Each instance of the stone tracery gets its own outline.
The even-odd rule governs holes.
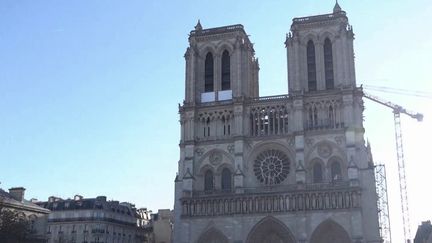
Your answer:
[[[290,162],[286,154],[278,150],[272,149],[271,150],[267,150],[259,154],[255,160],[254,165],[254,172],[258,180],[262,183],[269,185],[278,184],[286,179],[290,170]]]

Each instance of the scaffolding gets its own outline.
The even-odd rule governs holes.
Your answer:
[[[390,222],[389,209],[387,189],[386,170],[384,164],[375,165],[375,179],[376,183],[377,201],[380,231],[380,235],[383,243],[392,243],[391,235]]]

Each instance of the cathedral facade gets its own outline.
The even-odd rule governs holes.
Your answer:
[[[288,95],[260,97],[258,80],[259,64],[252,44],[242,24],[204,30],[199,22],[189,37],[189,46],[185,54],[186,68],[185,101],[179,108],[181,128],[180,157],[177,177],[175,181],[175,219],[173,239],[175,243],[363,243],[380,242],[373,162],[369,146],[365,145],[364,139],[362,90],[356,86],[353,43],[354,35],[345,12],[336,4],[332,14],[294,18],[285,42],[288,62]]]

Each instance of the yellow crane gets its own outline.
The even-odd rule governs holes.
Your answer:
[[[411,235],[409,214],[408,197],[407,183],[405,165],[404,153],[402,137],[401,120],[400,115],[405,114],[412,118],[413,118],[420,122],[423,120],[423,114],[407,110],[401,106],[391,102],[365,92],[363,91],[364,97],[377,103],[385,106],[393,110],[394,118],[395,131],[396,147],[398,166],[398,170],[400,185],[400,196],[401,202],[402,216],[403,230],[405,243],[411,243]],[[384,92],[408,95],[412,95],[424,98],[432,98],[432,94],[425,92],[413,91],[377,86],[364,85],[364,88],[368,90],[382,91]]]

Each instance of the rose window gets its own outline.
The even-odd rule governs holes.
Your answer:
[[[290,162],[286,154],[278,150],[271,149],[263,152],[258,155],[254,162],[254,172],[258,180],[262,183],[269,185],[279,184],[286,179],[289,173],[290,169]]]

